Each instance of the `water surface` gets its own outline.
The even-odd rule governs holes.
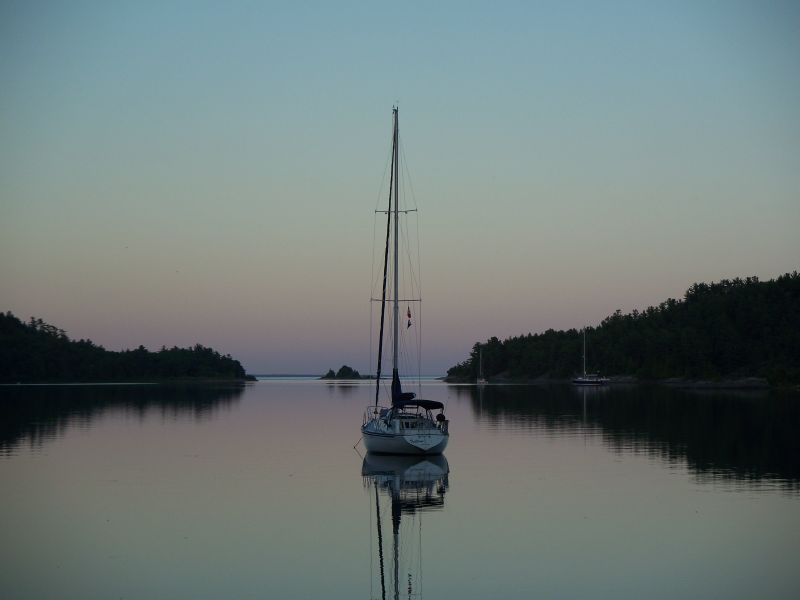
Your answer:
[[[556,598],[799,598],[800,508],[800,399],[772,393],[693,392],[639,387],[584,390],[567,387],[491,386],[481,388],[424,382],[423,397],[446,402],[452,437],[444,458],[412,460],[365,456],[358,442],[361,411],[372,398],[370,384],[269,380],[242,387],[0,387],[0,565],[0,595],[4,598],[508,598],[531,597]]]

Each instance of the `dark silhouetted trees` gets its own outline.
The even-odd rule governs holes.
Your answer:
[[[358,371],[344,364],[335,374],[331,368],[321,379],[360,379],[362,378]]]
[[[762,283],[755,277],[692,285],[681,300],[669,299],[657,306],[625,314],[617,311],[598,326],[587,328],[587,370],[612,375],[630,375],[645,379],[678,378],[711,379],[754,376],[767,378],[773,385],[800,382],[800,274],[793,272]],[[571,329],[566,331],[548,330],[542,333],[509,338],[502,341],[492,338],[483,344],[475,344],[468,359],[448,370],[448,376],[454,379],[472,379],[477,377],[479,348],[483,348],[483,366],[485,377],[502,375],[513,378],[530,379],[542,377],[565,378],[581,371],[582,349],[582,331]]]
[[[16,382],[105,381],[179,379],[221,379],[242,380],[248,377],[239,361],[198,344],[191,348],[163,348],[157,352],[151,352],[142,346],[135,349],[118,352],[108,351],[89,340],[70,340],[64,331],[41,320],[32,318],[28,323],[23,323],[11,313],[0,313],[0,382]]]

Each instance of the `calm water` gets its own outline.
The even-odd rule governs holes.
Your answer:
[[[205,598],[800,598],[800,509],[800,398],[763,393],[697,393],[641,388],[594,390],[518,386],[477,388],[426,382],[423,396],[445,402],[453,436],[444,458],[425,461],[364,457],[355,450],[362,410],[371,398],[369,386],[304,381],[266,381],[240,388],[82,387],[0,387],[0,597],[12,599]]]

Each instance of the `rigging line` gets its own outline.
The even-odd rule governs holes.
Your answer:
[[[415,355],[417,359],[414,371],[417,381],[418,387],[420,386],[421,376],[422,375],[421,368],[421,322],[419,318],[419,312],[417,309],[415,317],[415,325],[413,334],[415,345]],[[421,303],[421,296],[419,293],[419,282],[415,276],[412,257],[409,250],[407,258],[408,262],[406,268],[413,295],[420,297],[420,305]],[[421,394],[421,388],[417,391]],[[411,245],[408,243],[407,248]]]
[[[391,159],[393,148],[393,141],[390,141],[388,145],[388,151],[386,155],[387,159],[384,162],[385,167],[382,176],[375,203],[376,210],[379,207],[384,188],[384,184],[386,180],[386,174],[390,167],[391,163]]]
[[[406,182],[407,181],[414,207],[417,208],[418,206],[416,199],[415,193],[413,187],[413,183],[411,178],[410,171],[404,150],[404,144],[401,139],[400,144],[400,155],[402,159],[403,172],[404,172]]]
[[[419,375],[418,382],[418,393],[421,397],[422,393],[421,365],[422,363],[422,307],[421,302],[417,310],[418,320],[418,325],[417,340],[418,348],[417,352],[418,362],[418,371]]]
[[[415,273],[414,264],[416,261],[418,270],[421,263],[419,249],[419,225],[417,219],[416,223],[417,243],[417,255],[415,261],[411,251],[410,237],[408,223],[404,220],[401,232],[404,240],[405,258],[403,262],[403,280],[407,282],[411,292],[410,296],[419,297],[421,302],[421,284],[419,276]],[[416,344],[415,353],[417,359],[415,369],[410,369],[406,372],[416,375],[418,391],[421,395],[422,357],[421,320],[417,318],[417,325],[413,333]],[[407,365],[411,367],[410,363],[407,358]]]
[[[418,293],[411,294],[422,299],[421,282],[421,276],[420,223],[418,211],[418,204],[404,147],[404,141],[398,134],[398,144],[399,158],[398,160],[402,167],[401,171],[403,185],[407,184],[410,192],[413,207],[417,213],[417,218],[415,222],[416,228],[416,240],[417,252],[416,257],[417,269],[415,278],[413,269],[408,270],[411,274],[410,280],[413,289],[415,288]],[[418,330],[415,334],[417,341],[417,355],[418,363],[417,367],[418,383],[418,390],[421,395],[422,334],[421,302],[420,305],[418,324],[419,322]],[[405,247],[408,255],[409,266],[414,262],[410,254],[410,248],[408,232],[406,223],[404,223],[404,231],[406,243]]]
[[[415,374],[418,381],[421,376],[421,363],[419,341],[419,330],[420,324],[418,320],[413,332],[414,338],[417,343],[416,354],[418,360],[417,361],[416,369],[409,370],[408,373]],[[404,280],[409,281],[411,289],[412,295],[417,295],[417,287],[412,267],[410,257],[407,264],[404,260]],[[405,327],[402,331],[406,332],[409,327]],[[421,297],[420,299],[418,303],[421,303]],[[410,303],[408,303],[410,310]]]
[[[421,288],[420,280],[421,266],[421,260],[419,240],[419,218],[415,219],[416,229],[416,247],[417,253],[415,258],[412,253],[412,246],[410,242],[411,238],[408,225],[407,220],[403,220],[401,232],[404,244],[403,245],[405,255],[404,268],[408,274],[406,278],[413,292]],[[421,298],[421,294],[411,294],[413,295]]]
[[[369,353],[367,363],[369,366],[369,373],[373,372],[372,366],[373,354],[372,349],[373,351],[373,326],[372,303],[369,303]]]
[[[420,238],[419,231],[419,218],[416,222],[417,228],[417,292],[419,293],[419,297],[422,298],[422,256],[419,243]],[[419,329],[417,341],[419,345],[419,351],[416,353],[419,358],[419,368],[420,376],[422,373],[422,335],[423,331],[422,324],[422,300],[417,307],[417,312],[419,324]],[[422,382],[420,379],[420,395],[422,392]]]
[[[403,344],[403,356],[405,368],[405,372],[410,376],[415,379],[419,377],[419,371],[414,369],[417,365],[415,360],[419,355],[417,342],[418,330],[418,323],[412,322],[413,331],[408,325],[403,327],[401,339]],[[412,312],[412,319],[415,317]]]
[[[418,296],[422,299],[422,292],[421,285],[422,279],[421,264],[421,246],[420,242],[421,238],[420,233],[420,226],[421,228],[419,212],[417,213],[417,217],[415,221],[416,229],[417,258],[417,276],[418,280],[417,282]]]
[[[373,255],[373,277],[372,285],[370,289],[370,298],[368,302],[367,317],[369,320],[369,337],[368,348],[369,353],[365,362],[369,367],[369,373],[375,373],[377,366],[377,358],[374,352],[374,346],[375,342],[374,338],[375,328],[375,312],[373,304],[373,293],[378,284],[377,276],[375,274],[375,258]],[[374,239],[375,235],[373,235],[373,250],[375,249]],[[378,228],[376,223],[373,229]],[[373,252],[374,256],[378,253]],[[378,303],[381,300],[377,299]]]
[[[404,145],[400,144],[400,150],[404,172],[413,203],[413,206],[417,209],[415,222],[416,232],[416,274],[414,274],[414,269],[411,269],[412,277],[412,283],[415,287],[416,293],[416,297],[422,298],[422,288],[421,284],[422,280],[421,241],[420,229],[421,225],[420,220],[419,208],[415,193],[408,163],[404,150]],[[419,316],[418,345],[418,367],[417,372],[420,377],[419,389],[421,394],[421,374],[422,352],[422,329],[421,306],[420,304]],[[406,247],[409,254],[409,262],[413,264],[413,257],[410,256],[410,245],[407,241]],[[410,239],[408,232],[406,223],[406,240]]]
[[[378,277],[375,272],[378,254],[376,251],[376,241],[378,225],[378,211],[374,209],[373,214],[373,231],[372,242],[370,252],[372,259],[371,264],[370,291],[370,299],[374,295],[374,291],[378,284]],[[387,156],[387,160],[384,161],[384,169],[375,202],[375,209],[379,207],[380,201],[386,180],[386,174],[392,162],[391,158],[394,148],[394,141],[390,140]],[[373,320],[372,307],[370,304],[369,315],[370,320],[369,329],[369,356],[367,362],[371,373],[373,371],[374,361],[373,346]]]
[[[417,212],[414,224],[416,236],[416,257],[412,255],[411,248],[409,227],[406,222],[405,234],[407,241],[406,245],[411,285],[414,292],[414,296],[420,298],[420,309],[422,296],[421,281],[421,262],[420,239],[420,224],[419,213]],[[416,371],[418,376],[418,392],[421,396],[422,356],[422,328],[421,309],[417,313],[417,325],[415,333],[415,337],[417,342],[417,367]]]
[[[377,253],[375,251],[375,241],[377,226],[377,210],[373,212],[373,239],[371,249],[372,264],[371,279],[371,285],[370,294],[374,290],[377,284],[377,278],[375,275],[375,265],[377,257]],[[379,207],[386,179],[386,174],[391,163],[392,143],[390,142],[386,160],[384,162],[384,170],[382,175],[375,202],[375,210]]]
[[[374,207],[375,208],[374,212],[378,212],[378,208],[379,208],[384,189],[384,185],[386,180],[386,174],[389,168],[390,161],[385,159],[384,164],[384,169],[379,186],[376,197]],[[390,146],[389,151],[387,154],[387,159],[390,159],[391,155],[391,143]]]
[[[400,339],[400,357],[402,361],[402,366],[404,367],[400,370],[405,373],[412,373],[410,368],[411,362],[410,357],[409,359],[410,354],[408,351],[406,343],[405,336],[401,334]]]
[[[371,248],[372,262],[371,268],[370,293],[371,300],[374,291],[377,286],[377,278],[375,271],[377,253],[375,248],[377,232],[377,214],[373,215],[373,236]],[[369,325],[369,352],[366,363],[369,365],[369,373],[375,372],[374,368],[377,365],[372,361],[376,360],[373,351],[373,339],[374,329],[373,322],[374,318],[372,302],[370,300],[368,309]]]
[[[413,266],[413,261],[410,247],[407,221],[404,219],[401,231],[405,258],[403,267],[405,272],[404,278],[409,284],[413,292],[415,286],[415,279],[412,266]]]
[[[377,230],[378,225],[377,220],[377,214],[373,215],[372,241],[370,249],[372,259],[371,262],[370,293],[370,297],[377,286],[377,277],[375,273],[375,269],[377,260],[376,244]]]

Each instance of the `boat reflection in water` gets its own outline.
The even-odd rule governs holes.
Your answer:
[[[371,528],[371,565],[370,598],[411,598],[421,598],[422,548],[422,516],[424,512],[441,509],[444,505],[444,497],[448,487],[449,467],[446,459],[443,455],[417,456],[400,456],[367,454],[362,463],[362,475],[365,488],[374,488],[374,499],[375,529]],[[391,524],[391,542],[383,539],[388,533],[385,523],[388,514]],[[390,558],[386,555],[391,545]]]

